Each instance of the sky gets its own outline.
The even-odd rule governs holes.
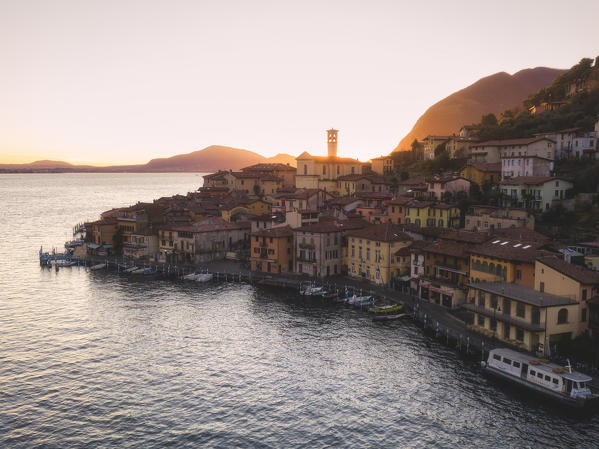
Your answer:
[[[342,1],[226,0],[204,1],[112,0],[0,0],[0,163],[17,163],[45,159],[97,164],[146,163],[149,159],[191,152],[213,144],[248,149],[270,157],[278,153],[326,155],[326,128],[339,128],[339,155],[363,160],[390,153],[423,112],[434,103],[485,76],[501,71],[512,73],[535,66],[569,68],[582,58],[599,56],[599,2],[587,1],[417,1],[389,0]]]

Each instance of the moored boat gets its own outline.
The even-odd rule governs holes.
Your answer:
[[[395,314],[376,314],[372,317],[373,321],[384,321],[397,320],[410,315],[403,313],[399,313]]]
[[[489,351],[488,360],[480,363],[486,372],[497,377],[504,379],[535,392],[573,407],[583,407],[592,403],[596,405],[599,395],[592,393],[588,385],[593,379],[585,374],[572,371],[571,366],[564,367],[543,359],[536,358],[530,355],[506,348],[500,348]]]
[[[403,311],[403,306],[398,304],[394,305],[391,305],[372,307],[368,309],[369,312],[374,313],[380,315],[391,314],[395,314],[399,313]]]
[[[194,280],[197,282],[206,282],[210,281],[213,277],[213,274],[211,273],[203,273],[196,275],[196,276]]]
[[[104,263],[99,263],[101,264],[97,264],[90,267],[90,270],[94,271],[106,268],[106,264]]]

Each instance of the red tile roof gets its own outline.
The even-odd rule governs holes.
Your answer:
[[[530,176],[520,176],[503,180],[500,184],[503,185],[534,185],[543,184],[550,181],[557,180],[568,181],[563,178],[559,177],[548,177],[536,176],[538,177]]]
[[[386,223],[374,225],[368,227],[360,230],[349,232],[349,236],[384,242],[412,240],[412,237],[405,233],[402,226],[393,224],[390,222],[386,222]]]
[[[536,259],[543,264],[583,284],[599,284],[599,271],[594,271],[582,266],[571,264],[560,258],[551,256],[541,257]]]

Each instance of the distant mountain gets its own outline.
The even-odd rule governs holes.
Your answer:
[[[272,157],[267,158],[266,162],[271,163],[276,163],[287,164],[291,166],[296,167],[297,165],[296,157],[288,154],[280,153]]]
[[[239,170],[244,167],[260,163],[282,163],[296,166],[295,157],[287,154],[279,154],[271,158],[267,158],[257,153],[251,151],[224,146],[213,145],[200,150],[165,158],[155,158],[145,164],[96,167],[87,165],[74,165],[66,162],[45,160],[24,164],[0,164],[0,170],[7,172],[13,171],[26,172],[213,172],[223,169]]]
[[[206,148],[190,153],[177,155],[167,158],[153,159],[146,164],[139,167],[148,171],[189,171],[212,172],[222,169],[228,169],[237,170],[244,167],[262,162],[265,162],[265,157],[251,151],[223,146],[213,145]]]
[[[548,85],[565,70],[542,67],[522,70],[512,75],[505,72],[500,72],[481,79],[469,86],[452,94],[430,107],[417,121],[413,128],[398,144],[394,151],[405,150],[409,149],[414,138],[420,140],[429,135],[450,135],[458,132],[461,126],[479,122],[482,115],[489,113],[498,114],[509,108],[519,107],[528,95]]]

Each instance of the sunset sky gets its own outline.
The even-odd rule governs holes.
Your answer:
[[[599,55],[599,1],[586,1],[376,1],[247,1],[162,1],[0,0],[0,162],[29,162],[40,158],[95,163],[143,163],[150,159],[194,151],[215,144],[244,148],[269,156],[281,153],[326,154],[325,129],[332,127],[339,129],[339,155],[366,159],[390,152],[430,105],[482,77],[500,71],[512,72],[539,65],[567,69],[583,58]]]

